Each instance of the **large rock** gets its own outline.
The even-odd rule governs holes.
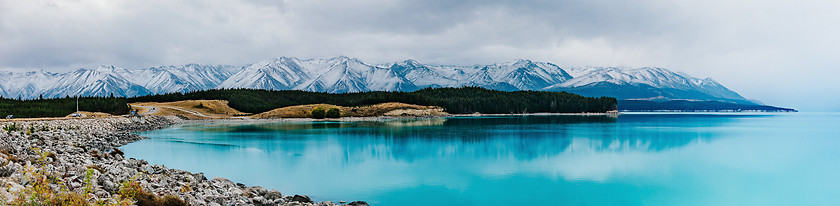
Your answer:
[[[227,179],[219,177],[214,177],[211,181],[211,183],[214,187],[219,188],[226,188],[235,187],[235,184],[231,181]]]
[[[251,197],[259,196],[263,196],[269,191],[259,186],[252,186],[254,187],[250,187],[246,188],[244,192],[246,196]]]
[[[368,204],[366,202],[362,201],[355,201],[348,204],[350,206],[368,206]]]
[[[271,190],[264,195],[266,199],[274,200],[283,198],[282,194],[279,191],[275,190]]]
[[[0,171],[0,177],[8,177],[10,176],[18,170],[18,169],[15,164],[10,161],[6,161],[4,162],[0,162]]]
[[[295,201],[305,203],[312,203],[311,199],[308,196],[304,195],[295,195],[292,197],[292,201]]]

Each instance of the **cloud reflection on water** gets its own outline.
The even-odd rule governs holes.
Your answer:
[[[660,163],[671,161],[670,154],[695,144],[704,144],[714,140],[718,129],[748,116],[709,120],[709,116],[658,116],[654,119],[641,115],[628,115],[617,118],[605,116],[525,116],[415,119],[351,122],[289,122],[283,123],[194,125],[145,133],[157,142],[139,142],[128,146],[142,147],[148,150],[143,158],[153,162],[166,161],[166,165],[181,165],[187,168],[202,168],[210,174],[234,178],[239,174],[249,174],[234,180],[249,184],[258,184],[289,191],[318,195],[340,194],[345,195],[367,195],[411,188],[440,187],[454,191],[475,190],[476,186],[490,182],[529,178],[545,179],[556,184],[563,182],[599,182],[606,183],[629,178],[650,178],[668,175],[668,166]],[[206,158],[206,161],[195,161],[196,157]]]

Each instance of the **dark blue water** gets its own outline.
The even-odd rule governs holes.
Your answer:
[[[285,195],[306,194],[318,201],[363,200],[376,205],[514,205],[531,204],[556,205],[840,205],[840,114],[800,114],[625,114],[618,117],[596,116],[544,116],[476,117],[358,122],[317,122],[183,125],[140,134],[151,138],[123,146],[126,156],[145,159],[152,163],[195,172],[203,172],[210,178],[219,176],[249,185],[259,185],[281,191]]]

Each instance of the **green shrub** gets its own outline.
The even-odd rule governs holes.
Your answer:
[[[317,107],[313,109],[311,113],[312,114],[312,118],[318,119],[322,119],[325,118],[326,113],[325,109],[320,107]]]
[[[326,117],[329,118],[339,118],[340,116],[340,110],[337,108],[330,108],[326,113]]]
[[[20,127],[15,123],[10,123],[12,124],[5,125],[3,126],[3,130],[10,131],[8,132],[14,131],[18,131],[22,130],[22,127]]]

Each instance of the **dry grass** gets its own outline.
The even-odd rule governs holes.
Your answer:
[[[169,108],[163,107],[159,104],[153,103],[141,103],[145,105],[142,106],[153,106],[157,108],[157,112],[148,114],[146,115],[150,115],[167,116],[180,115],[186,117],[190,119],[210,119],[196,115],[186,112]],[[139,111],[140,107],[136,107],[132,106],[132,108],[137,109],[139,114],[143,114],[149,110],[142,111]],[[135,105],[137,104],[133,104],[131,105]]]
[[[301,105],[285,107],[272,110],[258,114],[252,116],[252,118],[264,119],[271,118],[307,118],[311,116],[311,111],[317,107],[321,107],[326,109],[331,108],[339,108],[342,112],[346,111],[347,107],[343,107],[334,105],[324,104],[310,104],[308,105]]]
[[[136,200],[135,204],[138,206],[184,206],[188,205],[187,203],[176,196],[170,195],[162,196],[157,196],[144,190],[142,186],[138,182],[133,180],[129,180],[121,184],[121,188],[118,193],[121,198],[132,199]]]
[[[389,102],[369,106],[349,107],[325,104],[315,104],[291,106],[276,109],[266,112],[250,116],[250,118],[262,119],[279,118],[307,118],[311,117],[311,111],[317,107],[321,107],[327,110],[331,108],[336,108],[340,110],[341,117],[364,117],[387,116],[436,116],[447,115],[442,108],[433,106],[425,106],[393,102]],[[180,115],[190,119],[227,119],[246,116],[251,114],[238,111],[228,106],[227,101],[221,100],[189,100],[183,101],[159,103],[155,102],[131,103],[132,107],[140,113],[144,113],[148,110],[138,106],[147,106],[156,107],[158,111],[149,115]]]
[[[222,100],[187,100],[185,101],[181,101],[160,103],[154,102],[132,103],[132,107],[137,110],[138,113],[144,113],[148,111],[148,109],[138,106],[147,106],[156,107],[158,111],[150,115],[180,115],[192,119],[223,119],[232,118],[238,116],[246,116],[251,114],[247,113],[241,112],[228,106],[228,101]],[[202,115],[196,115],[195,113],[198,113]]]
[[[391,102],[368,106],[352,107],[347,107],[325,104],[315,104],[292,106],[280,108],[252,116],[252,118],[262,119],[275,118],[307,118],[311,116],[311,111],[317,107],[321,107],[325,109],[338,108],[341,112],[341,117],[364,117],[387,116],[434,116],[447,115],[441,108],[433,106],[425,106],[393,102]]]
[[[136,111],[136,113],[141,114],[145,113],[149,111],[149,109],[142,107],[138,107],[134,105],[136,104],[130,104],[132,109]]]
[[[175,107],[186,108],[203,113],[208,114],[222,114],[232,116],[238,116],[251,115],[248,113],[241,112],[228,106],[228,101],[224,100],[188,100],[186,101],[181,101],[166,103],[169,105]]]

